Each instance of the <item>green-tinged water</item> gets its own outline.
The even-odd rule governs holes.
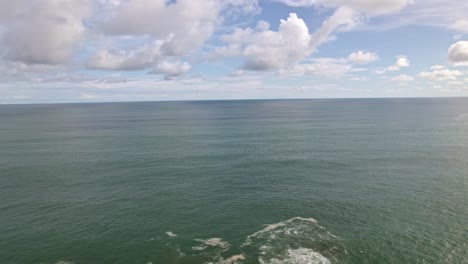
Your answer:
[[[105,264],[116,263],[142,264],[151,263],[185,264],[211,263],[468,263],[468,99],[351,99],[343,100],[219,101],[211,102],[126,103],[0,106],[0,264],[45,263]]]

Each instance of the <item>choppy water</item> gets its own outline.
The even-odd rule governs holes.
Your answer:
[[[0,106],[0,263],[73,263],[77,264],[136,263],[273,263],[468,263],[468,99],[350,99],[344,100],[220,101],[216,102],[120,103],[91,104]]]

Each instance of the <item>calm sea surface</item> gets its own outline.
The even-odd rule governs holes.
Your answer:
[[[250,263],[468,263],[468,99],[348,99],[344,100],[299,100],[121,103],[42,105],[0,105],[0,264],[59,263],[89,264],[126,263],[133,264]]]

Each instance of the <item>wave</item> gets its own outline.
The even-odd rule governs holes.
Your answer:
[[[170,237],[174,237],[178,236],[174,233],[170,231],[165,232],[166,235]]]
[[[307,248],[300,248],[296,249],[288,249],[285,257],[281,259],[276,259],[276,258],[265,260],[261,257],[259,258],[259,262],[262,264],[301,264],[331,264],[330,260],[319,253]]]
[[[318,264],[326,264],[334,262],[343,256],[347,254],[341,239],[334,235],[318,224],[318,221],[312,218],[295,217],[290,219],[276,223],[268,225],[263,229],[248,236],[242,245],[242,249],[248,252],[255,252],[258,256],[258,262],[263,263],[284,263],[299,264],[303,263]]]
[[[309,222],[313,224],[317,224],[317,222],[315,219],[311,218],[294,217],[290,219],[276,223],[268,225],[263,229],[252,234],[248,236],[247,237],[246,241],[244,242],[242,246],[245,246],[251,244],[251,239],[260,235],[264,233],[270,232],[278,228],[283,227],[292,222],[296,220],[306,221]]]
[[[201,239],[195,239],[195,241],[200,242],[201,242],[201,245],[192,247],[192,249],[197,250],[204,250],[208,247],[218,247],[224,250],[225,251],[229,248],[230,244],[228,242],[224,241],[220,238],[210,238],[205,240]]]
[[[342,241],[338,236],[334,235],[318,224],[318,221],[312,218],[294,217],[283,221],[266,225],[261,229],[247,236],[239,246],[231,247],[230,243],[220,238],[197,239],[183,242],[183,238],[172,236],[166,233],[169,237],[173,238],[171,244],[180,249],[179,245],[185,244],[191,246],[183,248],[180,253],[180,259],[186,261],[190,258],[190,263],[219,264],[240,264],[244,263],[279,264],[330,264],[336,262],[347,253]]]
[[[205,264],[242,264],[242,261],[245,260],[245,256],[242,254],[237,254],[239,255],[234,255],[226,259],[222,259],[215,262],[208,262]]]

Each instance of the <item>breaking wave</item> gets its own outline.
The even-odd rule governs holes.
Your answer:
[[[300,248],[296,249],[288,249],[286,255],[281,259],[272,258],[265,261],[261,256],[258,261],[262,264],[281,264],[285,263],[294,264],[331,264],[330,260],[325,257],[319,253],[307,248]]]
[[[347,254],[341,239],[328,231],[324,227],[320,226],[316,220],[312,218],[295,217],[290,219],[276,223],[267,225],[262,229],[247,236],[243,242],[237,247],[233,247],[226,241],[221,238],[217,238],[199,239],[191,240],[191,246],[182,249],[176,262],[182,261],[183,262],[206,264],[236,264],[249,263],[272,264],[330,264],[335,262]]]
[[[228,242],[224,241],[220,238],[210,238],[205,240],[201,239],[196,239],[194,240],[201,243],[201,245],[191,247],[193,248],[191,249],[198,250],[204,250],[208,247],[218,247],[222,249],[223,249],[223,251],[227,250],[229,247],[230,246]]]
[[[165,232],[166,235],[170,237],[174,237],[178,236],[174,233],[170,231]]]

